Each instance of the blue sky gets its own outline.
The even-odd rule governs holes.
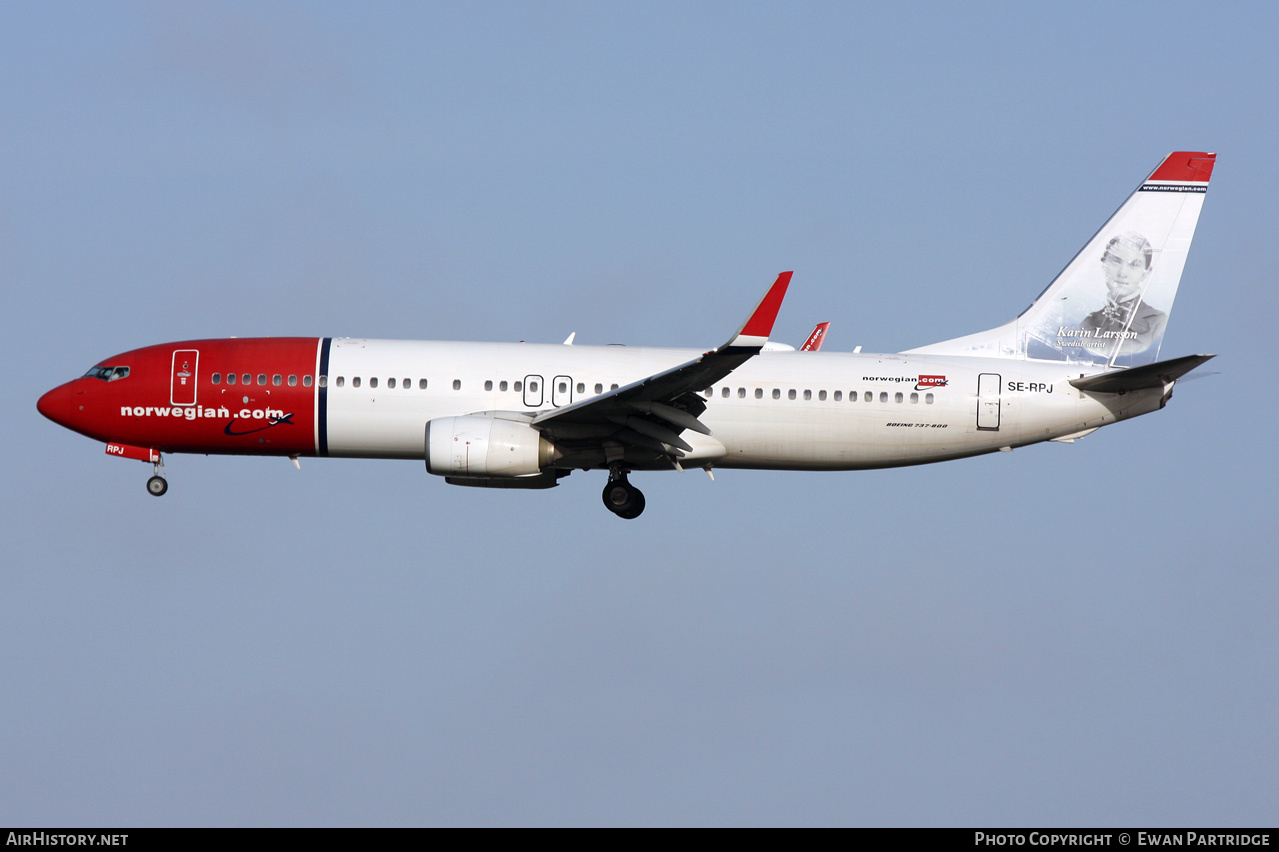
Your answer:
[[[1278,787],[1275,464],[1270,446],[1273,289],[1275,9],[1272,4],[681,4],[11,4],[0,12],[0,278],[7,318],[0,540],[0,823],[40,825],[709,824],[1273,825]],[[895,351],[991,327],[1019,313],[1165,153],[1180,148],[1220,154],[1162,353],[1219,352],[1214,376],[1179,386],[1169,408],[1076,442],[915,469],[839,474],[735,472],[637,476],[649,499],[643,518],[622,523],[598,504],[603,476],[576,474],[552,492],[494,493],[449,487],[413,463],[170,457],[166,498],[145,494],[146,470],[40,418],[34,400],[104,357],[145,344],[210,336],[291,335],[558,341],[712,347],[724,339],[781,269],[796,270],[775,336],[798,344],[817,321],[833,322],[826,348]]]

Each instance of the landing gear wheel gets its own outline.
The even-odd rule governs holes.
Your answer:
[[[158,474],[148,479],[146,487],[150,494],[157,497],[162,496],[167,492],[168,485],[166,480]]]
[[[632,486],[631,489],[634,496],[634,502],[631,508],[624,512],[618,512],[619,517],[626,519],[635,519],[643,512],[646,502],[643,493]]]
[[[630,484],[624,476],[608,481],[601,496],[605,506],[615,514],[624,519],[633,519],[639,516],[645,508],[645,499],[641,491]]]

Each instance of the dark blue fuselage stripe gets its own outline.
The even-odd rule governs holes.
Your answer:
[[[322,338],[319,372],[317,379],[318,391],[318,456],[328,456],[327,429],[327,379],[330,354],[331,338]]]

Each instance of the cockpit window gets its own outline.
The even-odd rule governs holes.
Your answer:
[[[125,366],[94,366],[83,376],[95,378],[108,382],[127,377],[129,374],[129,367]]]

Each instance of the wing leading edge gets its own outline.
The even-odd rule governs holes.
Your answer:
[[[724,448],[710,437],[711,431],[697,419],[707,405],[697,392],[714,384],[761,351],[772,330],[792,276],[790,271],[781,273],[740,328],[727,342],[695,359],[601,395],[535,416],[531,424],[563,446],[584,449],[602,447],[610,464],[622,461],[637,452],[663,458],[678,466],[678,460],[688,454],[716,456],[715,447]],[[700,445],[697,449],[680,435],[687,429],[706,437],[693,439]]]

